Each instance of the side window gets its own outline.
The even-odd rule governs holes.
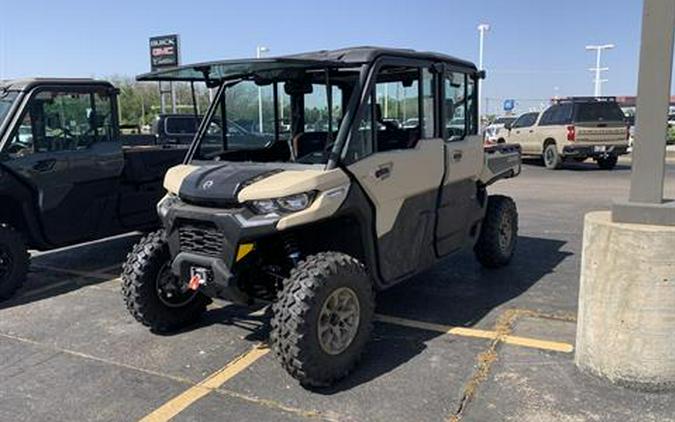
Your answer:
[[[89,93],[58,91],[43,91],[32,97],[8,148],[8,153],[13,157],[19,157],[35,153],[62,151],[73,151],[86,149],[99,142],[113,141],[112,124],[112,110],[110,96],[106,93]]]
[[[422,91],[423,123],[423,138],[429,139],[430,138],[434,138],[435,134],[435,95],[434,76],[428,68],[424,68],[422,71]]]
[[[445,74],[444,83],[445,98],[444,98],[446,139],[450,141],[462,139],[465,137],[468,126],[468,119],[466,95],[466,75],[462,73],[451,72]]]
[[[478,133],[478,121],[477,98],[478,94],[476,81],[472,78],[467,78],[467,106],[468,124],[468,134],[474,135]]]
[[[361,111],[359,121],[353,129],[343,158],[347,164],[354,162],[376,152],[414,148],[421,139],[435,137],[435,87],[434,76],[428,69],[408,66],[384,66],[378,72],[375,87]]]
[[[374,116],[376,131],[376,151],[382,151],[414,148],[425,132],[423,126],[429,123],[431,133],[433,133],[433,116],[426,122],[421,121],[424,111],[420,108],[424,101],[424,88],[420,81],[421,69],[417,67],[395,66],[383,66],[378,73],[375,90]],[[433,96],[433,88],[429,94]],[[432,79],[430,73],[428,78]]]
[[[538,113],[527,113],[522,115],[513,123],[512,128],[517,128],[528,127],[533,126],[536,122],[538,115]]]
[[[346,164],[350,164],[371,155],[374,151],[374,112],[373,108],[372,95],[369,95],[368,99],[361,112],[359,123],[352,131],[344,156],[344,160]]]
[[[559,106],[557,112],[554,116],[554,124],[567,124],[571,123],[572,113],[572,103],[566,103]]]
[[[523,127],[523,124],[526,118],[527,114],[524,114],[519,117],[512,123],[511,128],[514,128],[512,129]]]
[[[543,113],[541,118],[540,121],[540,126],[552,125],[554,120],[554,117],[558,110],[559,106],[555,105],[549,108]]]

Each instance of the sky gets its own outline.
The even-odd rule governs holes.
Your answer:
[[[478,63],[478,23],[488,23],[492,27],[486,36],[484,62],[488,77],[484,86],[484,94],[497,109],[505,98],[517,98],[522,106],[557,95],[593,95],[593,74],[587,68],[595,66],[595,55],[583,47],[588,44],[614,43],[617,47],[604,53],[603,66],[609,67],[603,89],[603,95],[634,95],[636,91],[642,2],[638,0],[414,0],[341,0],[328,2],[303,0],[266,1],[262,0],[206,0],[192,1],[120,0],[109,2],[74,0],[49,1],[27,0],[0,0],[3,19],[0,25],[0,78],[35,76],[100,77],[131,76],[149,71],[148,36],[180,33],[183,63],[255,56],[256,45],[268,47],[271,55],[363,45],[402,47],[441,52]]]

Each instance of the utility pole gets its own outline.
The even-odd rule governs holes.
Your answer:
[[[601,67],[601,54],[603,50],[607,49],[611,49],[616,46],[613,44],[606,44],[602,45],[587,45],[585,48],[590,51],[596,51],[596,66],[593,68],[588,68],[595,73],[594,84],[594,96],[597,97],[601,96],[601,84],[608,81],[607,79],[601,79],[601,72],[610,70],[608,67]]]
[[[484,54],[484,41],[485,33],[490,30],[490,25],[486,23],[482,23],[477,26],[479,33],[479,61],[478,70],[484,70],[483,58]],[[484,84],[480,78],[477,82],[478,94],[479,92],[477,108],[479,116],[479,128],[483,129],[482,128],[482,117],[480,96],[483,95],[482,90],[483,92]]]
[[[258,86],[258,103],[259,125],[259,133],[263,133],[263,116],[262,93],[262,87]],[[256,46],[256,58],[260,59],[264,53],[269,52],[269,48],[262,46]]]

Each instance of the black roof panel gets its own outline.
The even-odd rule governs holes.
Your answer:
[[[355,66],[371,62],[380,56],[388,56],[437,61],[449,63],[455,66],[463,67],[475,71],[476,67],[473,63],[444,54],[429,52],[420,52],[410,49],[401,49],[363,46],[334,50],[326,50],[274,57],[255,59],[224,60],[186,65],[148,73],[137,76],[137,80],[145,81],[160,80],[189,81],[204,81],[207,74],[211,80],[227,79],[245,76],[252,73],[280,70],[290,67],[305,68],[344,67]]]
[[[0,90],[5,91],[27,91],[38,85],[104,85],[112,87],[111,83],[107,81],[97,80],[89,78],[52,78],[42,77],[40,78],[25,78],[5,80],[0,80]]]

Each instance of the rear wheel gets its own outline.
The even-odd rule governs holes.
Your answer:
[[[187,283],[180,283],[180,279],[172,273],[170,266],[170,254],[163,230],[148,234],[135,245],[123,267],[122,280],[122,293],[128,310],[136,320],[158,332],[165,332],[177,329],[195,322],[206,309],[210,299],[199,292],[187,289]]]
[[[598,165],[600,169],[609,170],[611,170],[615,168],[617,164],[618,160],[618,156],[611,156],[607,157],[602,157],[597,159],[597,165]]]
[[[299,263],[284,282],[284,287],[273,307],[272,329],[270,337],[273,350],[284,368],[305,386],[327,386],[344,377],[355,367],[370,336],[374,311],[374,293],[370,279],[362,264],[348,255],[337,252],[325,252],[311,256]]]
[[[0,225],[0,299],[7,299],[13,295],[15,291],[22,286],[26,278],[29,262],[29,256],[27,250],[26,244],[21,234],[10,227],[5,225]]]
[[[544,164],[547,169],[560,169],[562,162],[562,158],[558,152],[557,147],[555,143],[548,143],[544,148],[543,154],[543,158]]]
[[[508,264],[514,253],[517,239],[518,227],[518,215],[515,202],[509,197],[498,195],[493,195],[488,198],[488,203],[485,217],[483,221],[480,234],[477,242],[474,248],[474,252],[479,262],[486,268],[497,268]]]

